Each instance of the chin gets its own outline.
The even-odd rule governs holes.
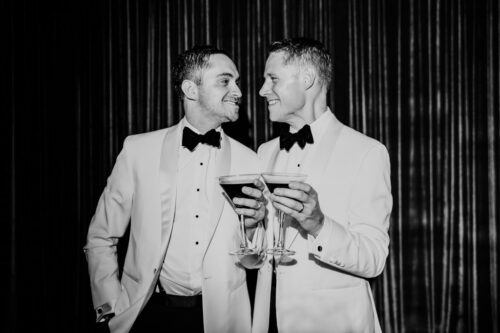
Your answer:
[[[269,115],[269,119],[273,122],[282,122],[282,120],[280,116],[281,115],[276,113],[270,112]]]
[[[227,115],[227,119],[231,122],[234,122],[238,120],[239,119],[239,115],[238,111],[234,111],[236,112],[233,112]]]

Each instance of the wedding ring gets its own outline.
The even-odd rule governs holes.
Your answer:
[[[301,202],[302,208],[297,212],[300,213],[302,212],[304,208],[304,204],[302,203]]]

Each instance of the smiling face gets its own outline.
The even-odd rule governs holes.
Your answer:
[[[301,112],[305,104],[305,87],[301,79],[300,68],[293,63],[285,65],[283,52],[275,52],[270,54],[267,60],[264,73],[264,77],[265,81],[259,92],[260,96],[266,98],[268,106],[270,121],[279,122],[291,123],[296,116]]]
[[[242,94],[238,86],[239,78],[239,74],[235,65],[231,59],[223,54],[214,54],[210,56],[208,68],[204,69],[201,74],[201,81],[198,85],[198,105],[201,109],[203,115],[213,122],[221,124],[230,121],[236,121],[239,116],[239,105]]]

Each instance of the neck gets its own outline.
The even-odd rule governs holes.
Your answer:
[[[313,123],[317,119],[327,110],[326,93],[321,93],[315,98],[310,100],[305,103],[304,107],[287,122],[293,129],[297,130],[301,129],[304,125]]]
[[[195,128],[202,134],[204,134],[210,130],[218,128],[221,124],[221,122],[215,119],[207,117],[201,110],[190,108],[185,106],[185,112],[186,120]]]

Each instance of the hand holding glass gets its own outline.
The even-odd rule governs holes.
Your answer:
[[[302,182],[306,180],[307,176],[303,174],[287,173],[263,173],[262,176],[270,192],[273,193],[274,189],[279,187],[284,188],[288,188],[290,182],[294,181],[298,182]],[[273,248],[267,251],[267,252],[276,256],[287,256],[295,254],[295,252],[291,250],[285,248],[284,243],[284,229],[283,225],[284,221],[284,212],[278,210],[278,218],[279,228],[278,235]]]
[[[256,199],[241,192],[244,186],[255,188],[257,188],[254,182],[260,178],[260,174],[243,174],[241,175],[231,175],[219,177],[219,182],[223,190],[223,195],[235,211],[238,207],[233,203],[233,199],[236,197]],[[261,249],[253,249],[249,247],[245,231],[244,215],[239,213],[239,228],[240,248],[230,254],[241,256],[246,255],[257,254]]]

